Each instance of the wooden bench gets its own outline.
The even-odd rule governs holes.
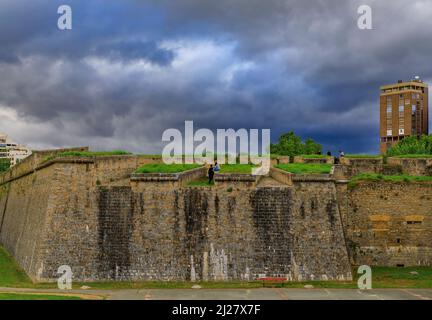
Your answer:
[[[259,278],[255,279],[258,281],[262,281],[263,288],[264,287],[283,287],[285,282],[287,281],[287,278],[281,277],[261,277],[263,278]]]

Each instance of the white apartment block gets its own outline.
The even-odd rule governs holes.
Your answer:
[[[0,159],[2,158],[6,158],[10,159],[11,166],[15,165],[30,155],[31,155],[31,150],[30,150],[24,146],[13,142],[9,139],[7,135],[3,134],[0,133]]]

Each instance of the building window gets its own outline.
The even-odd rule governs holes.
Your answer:
[[[420,215],[409,215],[405,217],[406,224],[409,225],[413,226],[414,225],[421,225],[424,219],[424,216]]]
[[[408,226],[409,225],[422,224],[422,221],[407,221]]]
[[[398,134],[400,135],[404,135],[404,107],[405,106],[401,105],[399,107],[399,130]]]

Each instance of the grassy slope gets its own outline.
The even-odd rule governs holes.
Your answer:
[[[32,283],[25,273],[17,264],[7,252],[4,248],[0,246],[0,287],[25,287],[33,284]]]
[[[252,172],[252,168],[256,167],[254,166],[256,165],[248,164],[222,164],[221,167],[220,173],[234,173],[247,174],[251,174]]]
[[[280,164],[275,166],[275,167],[285,171],[290,172],[296,174],[326,174],[330,173],[332,166],[331,164],[313,164],[295,163],[291,163],[289,164]]]
[[[208,182],[208,178],[204,177],[196,180],[192,181],[187,184],[187,186],[194,187],[209,187],[214,186],[214,182],[213,181],[210,185]]]
[[[79,297],[73,296],[52,295],[42,294],[32,294],[10,293],[1,293],[0,291],[0,300],[83,300]]]

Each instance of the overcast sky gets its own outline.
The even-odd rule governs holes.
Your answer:
[[[310,137],[322,143],[326,151],[342,149],[352,153],[377,153],[379,149],[379,86],[420,75],[426,82],[432,83],[432,0],[301,0],[297,1],[269,0],[95,0],[84,1],[63,0],[0,0],[0,131],[9,134],[15,140],[34,148],[86,146],[99,150],[120,149],[144,153],[160,153],[162,132],[168,128],[183,128],[185,120],[193,120],[196,128],[271,128],[273,142],[281,133],[293,130],[304,138]],[[73,30],[61,32],[57,27],[57,8],[62,4],[71,5],[73,12]],[[373,12],[373,30],[359,30],[357,26],[357,7],[362,4],[371,5]]]

